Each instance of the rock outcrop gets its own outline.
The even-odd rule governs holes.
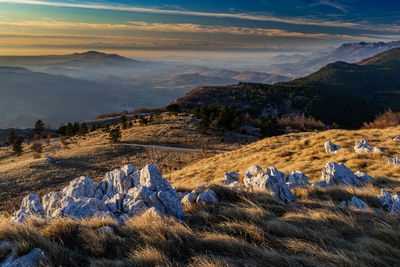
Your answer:
[[[15,267],[32,267],[45,266],[44,264],[47,259],[46,255],[45,254],[42,250],[38,248],[34,248],[27,254],[17,258],[14,251],[15,249],[1,262],[0,261],[0,266]]]
[[[289,203],[297,200],[296,198],[290,190],[290,187],[286,184],[286,180],[284,178],[285,174],[279,171],[273,167],[269,167],[263,172],[259,173],[255,176],[250,176],[250,172],[246,172],[246,176],[244,179],[244,183],[247,189],[256,189],[269,191],[272,195],[280,201],[284,203]]]
[[[391,214],[395,214],[400,215],[400,198],[397,194],[393,196],[390,193],[383,189],[381,189],[381,194],[377,196],[380,201],[381,205],[387,209]]]
[[[324,145],[324,146],[326,153],[337,153],[341,148],[342,150],[342,147],[338,145],[333,144],[329,139]]]
[[[356,141],[355,143],[354,150],[358,153],[370,153],[377,152],[379,153],[383,151],[380,148],[374,147],[365,140],[363,139],[359,141]]]
[[[180,220],[186,220],[179,197],[176,191],[165,178],[164,179],[158,169],[153,165],[148,165],[139,171],[130,165],[127,165],[122,168],[114,170],[106,174],[104,179],[97,185],[89,178],[84,176],[77,178],[61,191],[56,192],[52,192],[44,196],[42,200],[43,208],[36,195],[29,195],[23,201],[20,209],[11,220],[18,222],[23,222],[30,216],[37,216],[50,218],[59,217],[69,217],[73,219],[81,219],[91,217],[111,217],[119,220],[123,220],[128,216],[133,216],[143,214],[149,209],[153,209],[159,214],[163,216],[170,216]]]
[[[363,183],[369,182],[373,178],[359,171],[355,174],[348,168],[342,163],[331,162],[333,163],[328,163],[322,171],[321,181],[311,184],[314,186],[322,186],[320,187],[339,185],[358,187],[361,187]]]
[[[302,172],[297,170],[293,171],[292,171],[287,178],[287,182],[286,182],[290,188],[297,187],[306,187],[310,185],[308,177]]]
[[[368,206],[365,202],[360,199],[356,198],[358,197],[353,196],[351,199],[351,200],[346,201],[342,201],[340,204],[341,206],[346,207],[353,207],[357,209],[365,211],[368,210],[369,207]]]
[[[45,212],[36,194],[30,194],[23,199],[22,202],[20,210],[17,211],[11,219],[14,222],[22,222],[26,220],[27,218],[32,216],[39,217],[43,218],[45,216]]]

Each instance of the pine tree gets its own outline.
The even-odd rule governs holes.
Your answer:
[[[121,115],[119,121],[120,125],[121,123],[122,129],[126,129],[127,127],[127,117],[125,115]]]
[[[15,138],[13,144],[13,151],[17,154],[21,154],[22,152],[22,146],[23,138],[19,136]]]
[[[79,135],[83,136],[84,135],[88,133],[88,129],[86,124],[85,123],[81,123],[79,129]]]
[[[70,123],[68,123],[66,127],[65,135],[69,137],[73,136],[74,134],[74,128],[72,124]]]
[[[36,134],[41,134],[44,130],[45,125],[44,124],[42,120],[39,120],[35,123],[34,130]]]
[[[90,132],[96,131],[97,129],[97,125],[96,124],[92,124],[91,129],[90,127]]]
[[[110,142],[114,143],[118,143],[120,141],[121,137],[121,131],[120,127],[116,127],[111,130],[109,134],[109,138]]]
[[[8,145],[12,145],[13,144],[16,137],[15,131],[12,129],[8,132],[7,139],[7,143]]]

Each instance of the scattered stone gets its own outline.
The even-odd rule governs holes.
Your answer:
[[[183,209],[189,209],[193,207],[193,206],[196,202],[197,198],[199,194],[197,193],[189,193],[191,194],[187,194],[181,201],[181,202]]]
[[[365,202],[360,199],[356,198],[358,197],[353,196],[350,201],[343,201],[338,205],[345,207],[353,207],[357,209],[365,211],[368,210],[369,207],[368,206]]]
[[[382,206],[387,208],[387,209],[391,214],[395,214],[400,215],[400,198],[397,194],[393,196],[390,193],[383,189],[381,189],[381,194],[377,196]]]
[[[205,191],[207,187],[205,186],[200,186],[195,189],[191,191],[193,192],[190,193],[200,193],[204,191],[204,189]]]
[[[218,204],[219,201],[217,196],[215,192],[214,191],[210,189],[211,190],[208,190],[199,194],[197,198],[196,203],[199,205],[213,205]]]
[[[392,139],[394,140],[400,140],[400,136],[397,136]]]
[[[49,156],[49,158],[48,156],[45,160],[45,163],[51,164],[56,162],[55,161],[53,158]]]
[[[46,255],[45,254],[42,250],[38,248],[34,248],[27,254],[18,258],[16,258],[15,253],[14,251],[9,254],[0,264],[1,266],[14,267],[33,267],[44,266],[44,264],[47,259]]]
[[[341,185],[358,187],[362,186],[357,176],[348,168],[343,164],[342,163],[338,164],[335,162],[331,162],[333,163],[328,163],[322,171],[321,181],[325,181],[328,186]]]
[[[355,143],[354,150],[358,153],[367,153],[378,152],[382,152],[382,150],[380,148],[374,147],[365,140],[363,139],[359,141],[356,141]]]
[[[27,218],[32,216],[35,217],[39,217],[44,218],[45,214],[45,212],[36,194],[30,194],[23,199],[22,202],[20,209],[17,211],[11,219],[11,221],[19,223],[26,222]]]
[[[313,186],[322,187],[326,187],[329,185],[325,182],[327,181],[317,181],[319,182],[315,182],[310,185]]]
[[[357,172],[353,174],[357,176],[359,181],[364,184],[367,183],[369,183],[373,181],[373,178],[365,173],[360,171],[357,171]]]
[[[310,185],[308,177],[302,172],[297,170],[295,170],[290,173],[287,179],[287,183],[290,188],[297,187],[306,187]]]
[[[296,200],[296,198],[291,192],[289,187],[284,179],[284,174],[276,169],[277,168],[269,167],[265,172],[261,173],[256,176],[249,177],[245,177],[244,182],[245,186],[250,189],[256,189],[265,190],[269,191],[272,195],[280,201],[286,203],[292,202]]]
[[[226,180],[237,181],[239,181],[240,177],[239,173],[233,171],[225,173],[225,176]]]
[[[329,139],[324,145],[324,146],[326,153],[337,153],[341,148],[342,150],[342,147],[338,145],[333,144]]]
[[[255,165],[248,168],[248,169],[245,174],[245,178],[250,178],[254,176],[256,176],[264,171],[263,170],[260,166]]]
[[[389,164],[400,165],[400,157],[394,157],[396,158],[389,159],[388,162]]]

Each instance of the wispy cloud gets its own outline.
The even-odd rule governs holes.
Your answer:
[[[348,8],[344,5],[340,3],[336,2],[333,2],[329,0],[319,0],[319,1],[315,3],[310,5],[312,7],[319,6],[317,5],[322,5],[332,7],[345,13],[349,12],[348,11]]]
[[[129,22],[125,24],[93,23],[73,22],[50,20],[45,20],[43,21],[24,21],[20,22],[0,21],[0,26],[22,27],[36,29],[82,29],[86,30],[90,29],[101,30],[143,31],[152,32],[165,32],[188,33],[205,33],[209,34],[222,33],[236,35],[248,35],[274,37],[290,37],[307,38],[330,39],[347,39],[351,40],[355,37],[348,35],[321,33],[311,33],[293,32],[279,29],[261,28],[252,28],[229,26],[207,26],[196,24],[188,24],[190,23],[180,24],[150,23],[146,22]]]
[[[183,15],[207,17],[226,18],[230,18],[247,20],[276,22],[289,24],[302,25],[324,26],[329,27],[361,28],[369,28],[367,26],[352,22],[335,21],[331,21],[319,19],[291,18],[285,18],[272,16],[252,14],[242,13],[224,13],[202,12],[182,10],[174,10],[150,8],[146,8],[130,6],[98,4],[88,4],[64,2],[38,1],[34,0],[0,0],[0,3],[9,3],[24,4],[48,6],[92,9],[116,11],[135,12],[162,14]],[[328,5],[334,5],[332,2],[324,0],[318,3],[322,2]],[[340,5],[335,5],[335,7],[344,9],[344,7]]]

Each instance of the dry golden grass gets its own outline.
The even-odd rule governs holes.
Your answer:
[[[162,219],[148,216],[132,218],[124,226],[108,219],[92,219],[84,221],[75,221],[67,219],[55,220],[51,222],[37,219],[30,220],[23,224],[10,224],[7,217],[0,220],[0,241],[11,241],[18,245],[19,255],[23,255],[32,249],[38,247],[44,250],[49,259],[48,265],[55,266],[323,266],[395,266],[400,264],[400,216],[391,216],[386,212],[362,212],[315,200],[303,192],[305,198],[292,205],[284,205],[262,192],[251,193],[239,192],[218,186],[213,187],[221,201],[220,206],[197,208],[189,214],[187,224],[183,224],[170,219]],[[0,259],[10,251],[5,246],[0,252]],[[101,226],[111,226],[111,231]]]
[[[374,185],[385,187],[400,192],[400,167],[393,166],[388,164],[388,158],[400,155],[400,141],[388,140],[400,134],[400,127],[394,128],[350,131],[342,130],[332,130],[316,133],[298,133],[263,139],[238,150],[213,156],[199,161],[182,169],[172,173],[172,182],[178,186],[194,186],[213,183],[218,183],[224,178],[224,172],[231,171],[236,171],[243,175],[249,166],[256,165],[263,167],[274,166],[287,174],[294,170],[301,170],[308,176],[312,182],[319,180],[322,168],[329,162],[342,162],[355,172],[359,170],[365,172],[375,178]],[[383,149],[383,153],[358,154],[353,150],[354,142],[361,139],[366,139],[373,145]],[[336,154],[326,154],[324,148],[324,144],[328,139],[346,149],[341,150]]]
[[[24,144],[22,156],[15,156],[12,152],[10,147],[0,147],[0,211],[13,212],[19,205],[23,197],[31,192],[35,192],[41,196],[51,191],[58,190],[68,184],[72,179],[84,175],[97,181],[101,180],[106,172],[127,164],[140,168],[150,163],[154,163],[161,169],[165,178],[170,179],[171,172],[206,157],[210,157],[214,153],[145,148],[130,145],[133,144],[156,145],[167,145],[177,147],[185,147],[202,148],[205,143],[207,149],[235,149],[239,147],[241,135],[231,134],[221,142],[221,137],[210,135],[202,135],[198,133],[196,121],[190,116],[178,116],[165,114],[155,118],[147,125],[134,124],[132,128],[123,130],[121,143],[113,145],[109,142],[107,133],[100,130],[90,133],[85,136],[69,138],[64,145],[64,140],[58,140],[63,149],[59,150],[53,143],[54,139],[49,142],[43,142],[41,155],[31,149],[31,144]],[[65,165],[47,164],[43,161],[48,155],[62,161]]]

